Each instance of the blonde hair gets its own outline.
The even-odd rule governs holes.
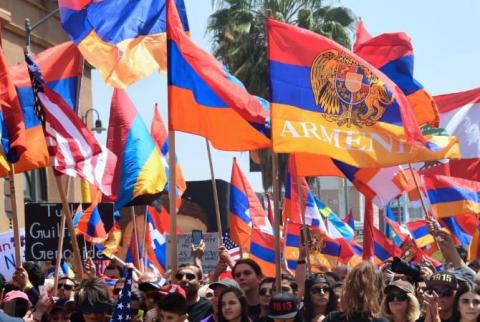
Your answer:
[[[351,318],[354,313],[360,313],[369,317],[377,317],[380,311],[379,296],[378,290],[381,290],[381,280],[372,263],[366,262],[362,262],[353,268],[347,275],[343,285],[341,296],[341,310],[347,318]]]
[[[416,297],[412,294],[411,293],[407,293],[408,302],[408,306],[406,316],[406,322],[413,322],[417,320],[420,316],[421,312],[419,303]],[[392,317],[392,313],[389,307],[386,297],[384,297],[381,306],[381,312],[382,316],[389,319],[389,320],[393,320]]]

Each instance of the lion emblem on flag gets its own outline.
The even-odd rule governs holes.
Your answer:
[[[361,127],[374,125],[383,115],[387,106],[391,104],[394,100],[393,96],[387,89],[383,81],[377,77],[366,67],[360,64],[355,60],[349,56],[337,50],[331,49],[319,54],[314,60],[311,67],[310,79],[316,105],[324,111],[323,115],[327,121],[336,122],[338,126],[346,125],[348,127],[354,126]]]

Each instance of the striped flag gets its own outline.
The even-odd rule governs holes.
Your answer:
[[[106,195],[112,195],[111,185],[117,157],[100,143],[96,139],[62,97],[44,85],[40,70],[31,57],[27,53],[26,60],[32,80],[35,99],[35,109],[43,123],[49,152],[56,172],[74,177],[78,176],[98,187]]]
[[[233,261],[237,261],[237,260],[241,259],[241,250],[239,246],[231,240],[228,232],[225,232],[223,236],[223,243],[228,252],[229,255]]]

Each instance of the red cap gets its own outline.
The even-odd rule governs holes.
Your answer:
[[[162,296],[166,296],[170,294],[176,294],[182,296],[185,300],[186,298],[186,293],[185,291],[180,285],[176,284],[170,284],[163,287],[159,290],[159,292]]]

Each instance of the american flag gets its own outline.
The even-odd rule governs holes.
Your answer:
[[[132,269],[128,270],[128,271],[124,286],[119,296],[115,309],[109,322],[131,321],[131,315],[130,304],[131,300],[132,278]]]
[[[239,246],[230,239],[230,236],[228,232],[225,232],[223,236],[223,243],[229,254],[232,259],[232,260],[236,261],[240,259],[241,259],[241,250]]]
[[[48,148],[56,172],[76,177],[81,177],[97,187],[106,195],[112,195],[111,186],[113,178],[113,173],[117,159],[114,154],[96,140],[94,136],[87,128],[76,114],[68,105],[61,96],[45,86],[39,68],[27,53],[25,57],[32,81],[35,101],[35,111],[42,121],[45,134],[47,138]]]

